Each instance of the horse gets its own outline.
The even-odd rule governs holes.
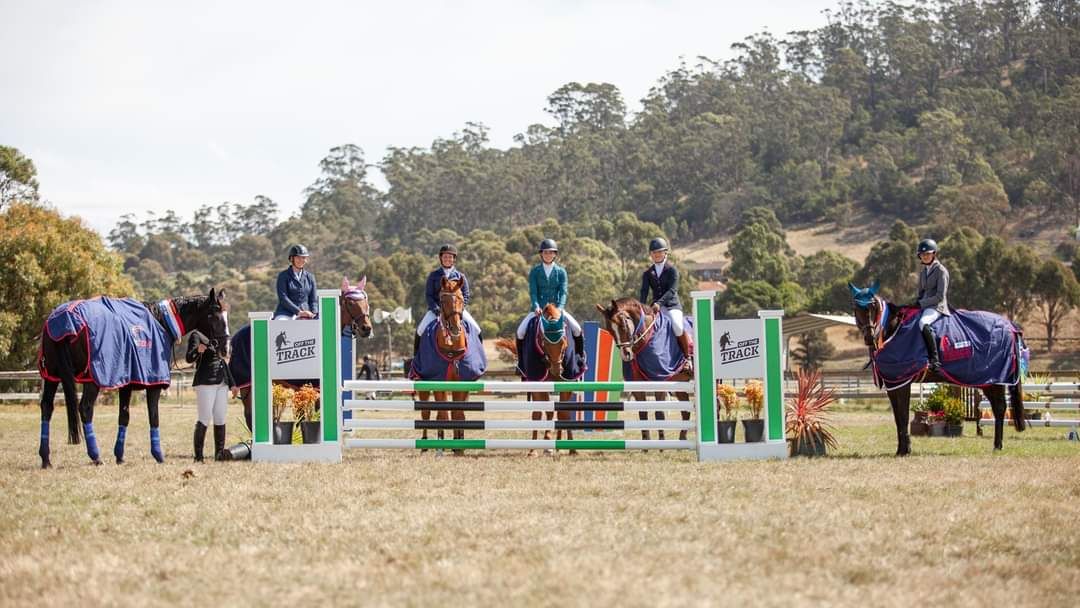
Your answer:
[[[958,380],[943,370],[932,372],[926,364],[916,365],[908,377],[889,381],[880,375],[877,360],[882,351],[897,334],[903,322],[918,310],[914,307],[894,305],[877,294],[879,283],[875,281],[869,288],[860,288],[848,283],[853,297],[853,307],[856,324],[864,339],[875,371],[875,378],[888,394],[896,427],[898,444],[896,456],[908,456],[911,452],[908,422],[911,390],[910,383],[917,377],[924,381],[962,385]],[[978,385],[990,403],[995,417],[993,450],[1001,450],[1006,409],[1006,391],[1008,392],[1014,426],[1019,433],[1025,430],[1023,398],[1019,385],[1019,369],[1006,384],[997,383]],[[1008,319],[992,313],[972,311],[988,319],[1014,329],[1018,336],[1020,331]],[[956,314],[968,311],[952,311]]]
[[[664,323],[658,306],[647,308],[635,298],[629,297],[611,301],[611,307],[595,305],[604,320],[605,328],[612,334],[624,365],[624,376],[633,381],[672,381],[687,382],[693,379],[691,363],[686,359],[674,369],[664,369],[664,364],[656,365],[650,364],[660,360],[660,352],[656,339],[656,324],[661,323],[669,343],[675,343],[675,337],[670,322]],[[667,391],[655,391],[654,396],[655,401],[667,401]],[[690,398],[688,392],[676,392],[677,401],[689,402]],[[631,394],[635,400],[646,401],[646,392],[636,391]],[[658,409],[655,413],[655,420],[666,420],[666,413]],[[681,411],[682,420],[690,421],[690,412],[688,408]],[[683,429],[679,434],[679,440],[687,440],[687,430]],[[640,411],[639,420],[648,420],[648,412]],[[642,430],[642,438],[648,440],[650,436],[649,430]],[[658,434],[660,441],[665,439],[664,430],[660,429]],[[647,360],[650,365],[642,365]]]
[[[351,331],[352,335],[367,338],[372,335],[373,327],[370,315],[370,304],[366,290],[367,280],[365,276],[356,284],[350,284],[347,278],[343,278],[338,299],[339,307],[340,333],[344,335],[347,328]],[[243,404],[245,421],[250,430],[252,423],[252,400],[250,384],[251,370],[250,341],[250,324],[244,324],[231,339],[231,347],[234,354],[229,363],[230,370],[240,389],[240,398]],[[282,380],[274,382],[290,385],[290,382]]]
[[[51,419],[58,385],[63,387],[68,423],[68,444],[78,444],[80,440],[78,418],[81,417],[88,456],[94,465],[102,464],[93,427],[93,408],[101,388],[100,367],[94,365],[93,357],[105,355],[91,351],[91,333],[100,329],[89,325],[87,318],[102,319],[101,333],[106,333],[106,327],[122,333],[108,336],[110,342],[145,351],[145,355],[164,365],[164,370],[155,370],[159,377],[144,384],[130,378],[117,385],[105,384],[107,388],[119,388],[119,426],[114,451],[117,463],[122,464],[132,390],[139,386],[145,390],[150,424],[151,454],[159,464],[164,461],[160,440],[158,408],[161,390],[168,385],[173,341],[179,341],[190,331],[197,330],[207,336],[216,348],[227,349],[229,338],[225,292],[211,289],[208,296],[177,297],[157,302],[142,302],[96,298],[67,302],[54,309],[42,330],[38,360],[39,372],[43,379],[43,388],[40,402],[41,426],[39,453],[42,469],[51,467],[49,440]],[[155,322],[154,327],[147,327],[136,321],[144,318]],[[76,398],[76,384],[82,384],[81,400]],[[96,317],[84,317],[91,306]],[[55,322],[59,331],[53,332],[49,322]]]
[[[461,368],[469,349],[468,331],[463,323],[464,298],[461,292],[462,280],[442,278],[439,296],[439,310],[434,331],[434,341],[435,353],[419,352],[410,371],[410,377],[428,380],[443,380],[447,381],[474,380],[480,376],[486,368],[486,358],[480,345],[475,345],[479,351],[476,363],[478,367],[467,374],[474,377],[464,377]],[[436,421],[465,421],[464,409],[438,409]],[[417,401],[428,401],[432,395],[437,402],[447,402],[447,391],[416,391]],[[453,404],[468,401],[469,393],[465,391],[452,391],[450,397]],[[464,429],[453,429],[453,440],[464,439]],[[431,411],[423,408],[421,415],[423,421],[430,421]],[[434,364],[424,365],[420,360],[424,354]],[[444,439],[444,429],[437,429],[437,439]],[[429,348],[427,340],[421,340],[421,349]],[[426,426],[422,431],[422,440],[428,439]],[[463,451],[455,448],[454,454],[461,455]],[[480,328],[472,328],[475,333]],[[441,366],[445,360],[446,367]]]
[[[528,369],[517,369],[522,381],[560,381],[577,379],[563,377],[567,356],[574,356],[561,311],[553,304],[548,303],[542,310],[539,319],[530,325],[524,340],[525,347],[533,349],[533,353],[539,354],[543,362],[543,375],[532,369],[525,361],[524,352],[522,357],[523,367]],[[498,347],[516,356],[518,355],[515,341],[508,338],[501,338],[495,342]],[[546,419],[550,421],[557,416],[557,421],[573,420],[573,411],[546,411]],[[550,395],[546,392],[529,392],[526,397],[530,401],[550,401]],[[537,421],[544,419],[545,412],[533,411],[531,415],[532,420]],[[565,402],[570,400],[571,392],[559,392],[559,401]],[[551,440],[551,431],[546,429],[543,436],[544,440]],[[573,431],[566,428],[567,440],[573,440]],[[537,457],[536,449],[528,450],[527,457]],[[562,429],[556,429],[556,440],[562,440]],[[538,430],[532,430],[532,439],[537,440]],[[578,451],[571,449],[569,455],[576,455]],[[544,453],[551,453],[549,449]]]

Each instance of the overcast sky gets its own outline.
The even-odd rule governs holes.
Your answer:
[[[683,57],[692,65],[698,55],[728,59],[731,44],[765,28],[776,35],[823,25],[822,9],[836,6],[835,0],[514,2],[510,0],[439,2],[149,2],[145,1],[65,2],[0,0],[0,33],[4,58],[0,65],[0,144],[17,147],[37,164],[42,196],[67,214],[79,215],[104,235],[121,214],[173,209],[188,218],[198,206],[226,201],[249,203],[259,194],[275,199],[286,217],[300,208],[303,189],[318,177],[317,163],[333,145],[359,144],[370,163],[380,161],[388,146],[426,146],[474,121],[488,125],[493,145],[506,147],[533,122],[552,123],[543,112],[547,96],[566,82],[610,82],[618,87],[633,112],[650,87]]]

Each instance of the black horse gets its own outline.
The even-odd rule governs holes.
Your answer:
[[[901,325],[904,308],[890,303],[876,293],[879,285],[876,281],[868,288],[859,288],[849,282],[852,294],[855,320],[872,357],[897,331]],[[1015,383],[1010,385],[992,384],[980,387],[991,405],[995,420],[993,450],[1001,450],[1006,409],[1006,391],[1008,391],[1013,421],[1017,431],[1025,430],[1023,399],[1017,375]],[[910,439],[908,428],[911,390],[910,381],[893,384],[882,379],[881,382],[889,397],[896,426],[898,442],[897,456],[910,455]],[[956,384],[953,380],[941,374],[928,371],[921,377],[923,381]]]
[[[50,468],[49,429],[54,407],[53,401],[59,385],[63,387],[68,423],[68,442],[75,445],[80,442],[78,417],[82,419],[88,455],[94,464],[101,465],[96,439],[92,432],[93,409],[100,388],[86,372],[91,364],[85,327],[79,334],[54,341],[43,328],[40,346],[39,369],[44,380],[41,401],[41,430],[39,452],[43,468]],[[146,302],[142,303],[169,336],[179,340],[183,336],[175,336],[178,320],[184,334],[196,329],[208,337],[219,352],[227,352],[229,340],[225,292],[211,289],[208,296],[179,297],[159,302]],[[145,389],[150,423],[151,453],[158,462],[165,461],[160,443],[158,404],[163,385],[138,386],[130,384],[119,388],[119,428],[114,453],[118,464],[122,463],[132,390],[138,388]],[[154,347],[168,349],[168,358],[172,357],[172,341]],[[83,385],[77,408],[76,383]],[[175,318],[167,319],[167,311],[173,311]]]

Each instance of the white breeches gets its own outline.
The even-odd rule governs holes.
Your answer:
[[[197,400],[198,421],[209,427],[212,419],[214,425],[224,425],[226,421],[229,388],[225,383],[216,385],[198,385],[193,387],[195,391]]]
[[[682,309],[670,309],[661,307],[663,311],[667,313],[672,323],[675,336],[682,336],[684,333],[684,315]]]
[[[570,328],[573,336],[582,336],[582,331],[581,326],[569,311],[561,310],[563,319]],[[516,334],[518,339],[524,339],[529,321],[536,316],[535,311],[529,313],[519,325]]]
[[[416,335],[423,336],[429,325],[437,320],[437,314],[429,309],[423,317],[417,327]],[[478,332],[482,331],[479,325],[468,311],[469,310],[463,310],[462,316],[463,320],[476,327]]]
[[[918,323],[920,331],[926,326],[930,325],[940,317],[941,313],[935,309],[931,308],[927,308],[922,310],[920,318]]]

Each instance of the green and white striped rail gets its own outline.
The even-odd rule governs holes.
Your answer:
[[[725,321],[712,321],[715,291],[692,292],[695,323],[694,379],[689,382],[521,382],[490,381],[456,382],[397,380],[341,382],[338,295],[335,290],[319,290],[321,327],[318,343],[322,411],[321,444],[300,446],[271,444],[271,381],[268,362],[271,339],[268,333],[269,313],[252,313],[253,459],[279,461],[340,461],[342,447],[373,449],[523,449],[626,450],[641,449],[696,450],[699,460],[786,458],[788,449],[784,433],[781,311],[759,311],[760,333],[755,333],[761,352],[760,371],[753,374],[763,380],[766,440],[759,443],[721,444],[717,443],[715,388],[724,354],[717,339],[728,327]],[[596,421],[556,420],[383,420],[344,418],[346,410],[352,415],[365,411],[441,411],[457,409],[473,412],[666,411],[693,411],[693,420],[614,420]],[[523,439],[413,439],[344,437],[346,433],[377,430],[432,430],[503,431],[598,430],[695,432],[692,440],[612,439],[537,440]],[[411,393],[422,392],[463,392],[473,394],[571,393],[600,392],[630,394],[641,392],[688,393],[690,401],[615,401],[611,402],[483,400],[439,404],[412,399],[342,400],[342,391]]]

